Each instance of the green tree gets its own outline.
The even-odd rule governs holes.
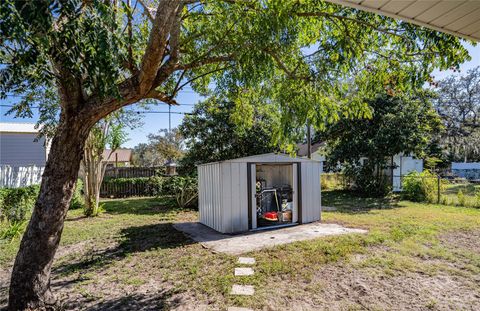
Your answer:
[[[243,117],[242,123],[235,120],[237,106],[233,101],[223,100],[212,97],[195,105],[193,112],[185,117],[179,129],[185,140],[187,151],[181,162],[182,170],[187,173],[195,172],[195,165],[200,164],[271,152],[275,150],[272,139],[272,134],[278,121],[274,108],[265,106],[256,109],[249,117],[245,112],[241,113]]]
[[[428,97],[424,93],[417,96],[394,97],[387,95],[382,95],[368,102],[373,113],[370,119],[353,119],[343,118],[320,135],[328,142],[328,153],[327,158],[331,166],[341,163],[347,167],[347,171],[355,180],[356,185],[362,192],[383,194],[386,182],[383,170],[390,167],[392,157],[398,153],[413,154],[420,157],[424,156],[429,148],[433,137],[441,131],[442,127],[440,118],[434,109]],[[360,158],[367,158],[364,164],[360,166]]]
[[[39,195],[13,268],[9,296],[9,309],[43,308],[56,302],[49,286],[51,265],[60,240],[64,221],[76,180],[86,141],[91,128],[113,111],[145,99],[155,99],[174,105],[177,92],[187,84],[205,95],[211,87],[220,92],[239,94],[260,91],[261,97],[246,98],[242,105],[251,105],[251,100],[275,100],[281,107],[280,128],[276,131],[279,141],[287,140],[291,132],[308,120],[316,127],[324,126],[325,121],[335,120],[339,113],[356,115],[367,108],[362,99],[378,88],[398,94],[423,83],[434,68],[446,69],[468,59],[468,53],[457,38],[388,18],[317,0],[212,1],[150,0],[136,1],[134,6],[130,1],[40,0],[36,1],[4,0],[0,4],[0,63],[0,95],[25,94],[28,90],[52,87],[56,88],[61,108],[59,122],[55,132]],[[17,104],[18,111],[28,111],[35,101],[26,99]],[[341,81],[353,80],[354,89],[346,89]]]
[[[127,141],[125,130],[125,123],[121,122],[119,118],[112,117],[108,117],[100,121],[92,127],[85,143],[84,154],[82,161],[84,176],[84,196],[85,200],[84,213],[87,216],[97,216],[100,211],[99,205],[100,197],[100,189],[104,176],[107,163],[106,161],[115,150],[121,147],[121,145]],[[107,159],[102,158],[108,145],[110,148],[110,154],[108,154]]]

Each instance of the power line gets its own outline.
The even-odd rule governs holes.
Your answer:
[[[26,97],[27,96],[15,95],[6,95],[6,97],[22,98],[25,99]],[[197,104],[187,103],[182,103],[178,104],[178,106],[194,106]],[[174,106],[176,106],[175,104]]]
[[[151,110],[153,111],[147,110],[128,110],[128,112],[131,112],[139,114],[165,114],[169,113],[169,111],[157,111]],[[172,114],[189,115],[193,114],[190,112],[170,112]],[[10,108],[14,107],[14,105],[10,105],[0,104],[0,107],[5,107]],[[33,106],[35,107],[29,107],[35,109],[41,108],[37,106]]]

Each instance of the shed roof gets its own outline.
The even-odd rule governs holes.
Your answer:
[[[109,162],[115,162],[116,160],[119,162],[130,162],[132,158],[132,150],[130,149],[118,149],[113,152],[112,153],[110,149],[105,149],[103,153],[103,157],[104,161]],[[106,158],[110,155],[108,159]]]
[[[8,122],[4,122],[0,123],[0,132],[9,133],[39,133],[39,129],[35,128],[36,123],[28,123]]]
[[[284,163],[307,162],[320,162],[315,160],[297,157],[292,157],[286,154],[281,153],[275,154],[277,153],[268,153],[266,154],[262,154],[233,159],[222,161],[200,164],[199,166],[212,164],[217,163],[233,162],[236,163],[240,162],[247,163],[245,162],[254,163]]]
[[[338,4],[402,20],[414,24],[467,39],[476,41],[480,41],[480,1],[476,0],[468,0],[464,1],[456,0],[442,0],[438,1],[426,0],[405,0],[400,1],[396,0],[327,0],[327,1]]]

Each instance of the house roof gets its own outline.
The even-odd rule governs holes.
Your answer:
[[[39,129],[35,128],[36,123],[15,123],[11,122],[11,123],[7,122],[5,122],[0,123],[0,132],[9,133],[35,133],[35,134],[39,133]]]
[[[400,1],[396,0],[326,0],[333,3],[383,15],[402,20],[411,23],[466,39],[476,41],[480,41],[480,1],[476,0],[457,1],[453,0],[442,0],[438,1],[426,0],[405,0]]]
[[[116,162],[114,161],[123,162],[130,162],[132,158],[132,150],[130,149],[118,149],[113,152],[112,153],[110,149],[105,149],[103,153],[103,157],[104,161],[109,162]],[[108,159],[106,158],[109,157]]]
[[[281,153],[275,154],[277,153],[266,153],[268,154],[263,154],[250,156],[239,158],[216,162],[207,163],[198,165],[198,166],[207,165],[218,163],[223,163],[227,162],[234,163],[285,163],[308,162],[320,162],[315,160],[303,158],[296,157],[292,157],[286,154]]]
[[[308,147],[307,144],[297,144],[297,150],[298,148],[297,155],[301,157],[307,156],[308,151]],[[313,143],[311,146],[311,152],[312,154],[316,152],[319,148],[324,146],[325,144],[325,142],[316,142],[318,143]]]

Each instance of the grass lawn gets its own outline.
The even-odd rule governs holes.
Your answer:
[[[446,186],[444,191],[442,191],[442,203],[449,205],[463,205],[471,207],[480,207],[480,184],[476,184],[468,182],[461,182],[459,183],[451,183]],[[459,196],[459,193],[464,194]]]
[[[480,308],[480,209],[411,203],[405,201],[366,199],[354,197],[345,192],[323,192],[323,205],[336,207],[339,211],[323,213],[323,221],[369,230],[368,234],[347,235],[294,243],[247,254],[256,258],[255,275],[240,279],[233,276],[236,257],[222,254],[214,254],[186,238],[170,226],[173,222],[194,220],[197,216],[195,211],[172,209],[167,199],[143,199],[113,200],[105,202],[106,213],[96,218],[83,218],[79,210],[69,211],[60,248],[53,269],[52,287],[63,301],[65,309],[111,310],[130,309],[224,310],[233,305],[266,310],[401,310],[475,310]],[[10,244],[0,244],[0,309],[6,301],[9,273],[18,243],[17,239]],[[228,293],[233,283],[255,284],[256,292],[253,297],[232,297]]]

